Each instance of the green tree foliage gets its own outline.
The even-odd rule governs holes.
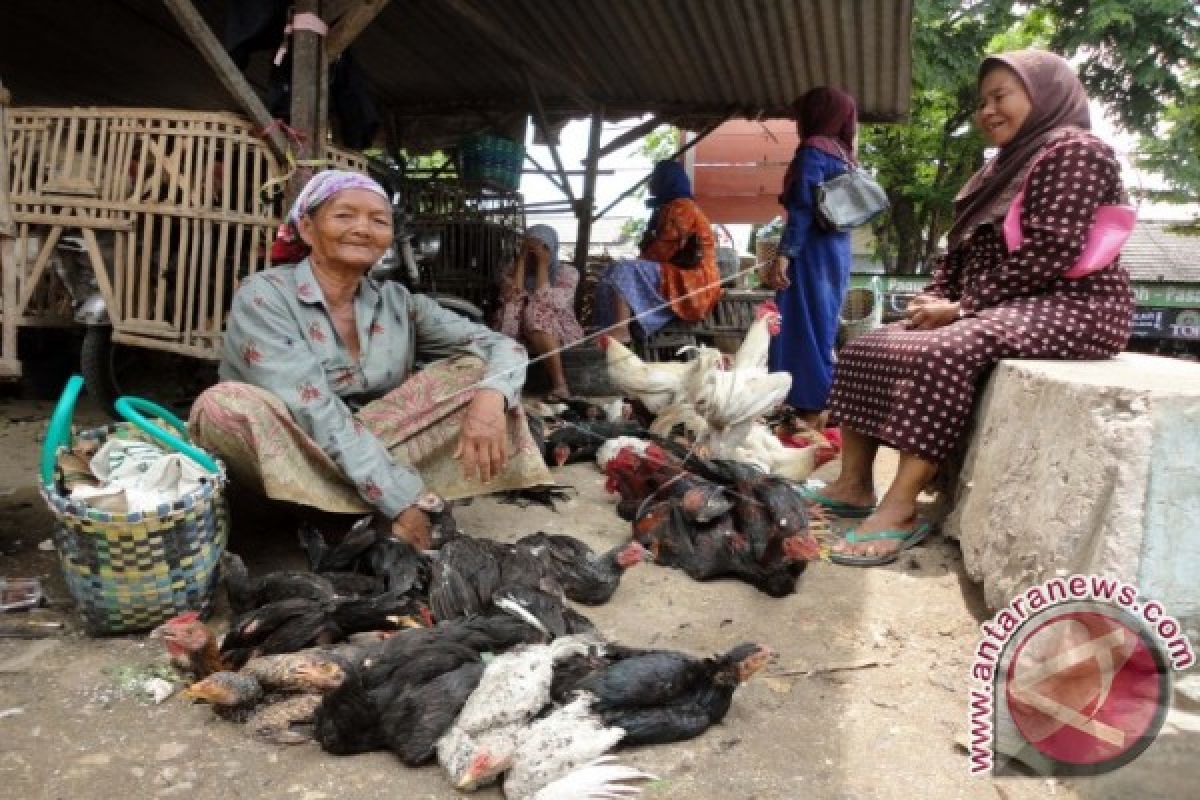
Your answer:
[[[1144,166],[1162,172],[1179,197],[1200,198],[1200,89],[1197,78],[1200,56],[1199,14],[1195,0],[1033,0],[1019,5],[1005,0],[916,0],[914,8],[912,110],[909,124],[864,127],[859,138],[862,161],[876,170],[892,201],[893,210],[876,225],[880,255],[891,272],[924,271],[951,222],[954,194],[982,163],[984,143],[972,126],[978,64],[989,53],[1032,46],[1047,47],[1073,59],[1091,96],[1107,105],[1121,126],[1154,137],[1143,142]]]
[[[1195,69],[1188,71],[1184,80],[1185,92],[1183,100],[1168,106],[1162,117],[1162,135],[1142,137],[1139,146],[1141,157],[1137,160],[1140,166],[1163,175],[1169,187],[1168,191],[1160,193],[1163,199],[1184,202],[1200,202],[1200,70]]]
[[[961,0],[917,0],[914,11],[913,48],[913,96],[909,124],[864,126],[860,134],[860,155],[864,163],[875,169],[883,186],[887,189],[892,209],[875,227],[880,254],[889,272],[922,272],[952,220],[953,197],[968,177],[982,164],[983,140],[970,125],[975,102],[976,76],[979,63],[995,38],[1005,34],[1008,46],[1026,46],[1032,43],[1031,35],[1018,42],[1014,30],[1017,20],[1008,3],[966,3]]]

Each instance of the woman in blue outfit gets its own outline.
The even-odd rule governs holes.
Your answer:
[[[785,207],[787,217],[776,262],[766,267],[762,281],[777,291],[776,302],[782,317],[782,332],[772,339],[769,364],[771,371],[787,371],[794,377],[787,402],[811,425],[816,425],[826,405],[833,379],[834,349],[841,308],[848,284],[851,262],[850,234],[822,230],[815,218],[816,187],[830,178],[843,173],[854,160],[857,119],[855,99],[836,88],[818,87],[806,92],[795,105],[800,144],[786,174],[780,201]]]

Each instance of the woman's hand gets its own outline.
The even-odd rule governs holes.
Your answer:
[[[417,549],[426,550],[432,548],[431,525],[429,515],[415,504],[409,506],[392,520],[392,536],[410,544]]]
[[[485,484],[501,472],[507,460],[506,443],[507,428],[505,418],[503,395],[492,389],[481,389],[476,394],[465,412],[462,430],[454,458],[460,461],[463,475],[467,480],[476,477]]]
[[[789,259],[785,256],[778,256],[773,263],[767,266],[760,276],[763,282],[768,288],[776,290],[782,290],[790,287],[790,280],[788,276],[788,265]]]
[[[522,284],[518,284],[514,281],[517,276],[514,275],[514,279],[506,279],[501,284],[500,293],[502,302],[514,302],[520,299],[523,293],[521,286]]]
[[[931,330],[951,324],[960,318],[961,307],[959,303],[931,297],[926,295],[918,295],[909,305],[906,311],[908,329]]]

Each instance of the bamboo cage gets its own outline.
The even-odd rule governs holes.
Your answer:
[[[114,341],[218,360],[224,317],[240,280],[268,266],[269,244],[282,215],[282,192],[287,169],[266,147],[247,120],[232,114],[137,108],[9,108],[5,112],[0,138],[0,169],[5,169],[14,238],[0,254],[5,339],[16,325],[72,325],[70,299],[49,265],[62,235],[80,236],[111,319]],[[330,147],[325,157],[330,166],[366,171],[366,161],[360,155]],[[12,352],[16,344],[6,341],[4,351]]]
[[[456,295],[486,309],[495,297],[500,271],[511,263],[525,224],[523,200],[518,192],[466,186],[453,181],[408,181],[400,190],[402,204],[414,230],[424,233],[434,232],[440,236],[441,249],[433,264],[425,271],[418,289],[422,291]]]

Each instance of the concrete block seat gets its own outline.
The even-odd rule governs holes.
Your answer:
[[[952,508],[944,524],[945,533],[960,540],[968,574],[983,585],[987,604],[996,610],[1030,586],[1064,574],[1107,574],[1133,584],[1194,630],[1200,619],[1200,364],[1127,352],[1112,360],[1091,362],[1008,360],[997,365],[978,404],[974,429],[957,479],[951,479]]]

